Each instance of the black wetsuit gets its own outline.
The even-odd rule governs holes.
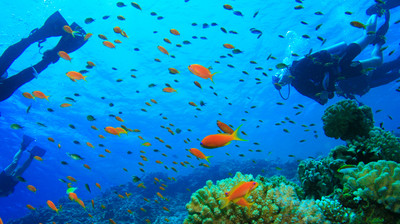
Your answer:
[[[0,197],[3,196],[7,196],[12,193],[14,192],[14,188],[19,182],[13,177],[6,174],[4,170],[3,170],[0,175]]]
[[[332,98],[335,90],[335,84],[338,79],[346,79],[362,75],[362,67],[359,61],[352,61],[361,51],[361,47],[357,44],[353,43],[346,47],[342,56],[334,55],[325,50],[314,53],[305,57],[298,61],[294,61],[290,69],[290,74],[294,77],[291,84],[297,91],[303,95],[313,99],[322,105],[326,103],[328,99],[322,100],[319,95],[326,90],[329,94],[329,98]]]

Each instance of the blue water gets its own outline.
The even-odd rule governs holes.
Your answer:
[[[55,64],[51,65],[34,80],[20,88],[12,97],[0,104],[0,126],[2,133],[0,140],[0,168],[5,168],[18,150],[24,133],[37,139],[36,144],[48,151],[41,162],[34,160],[31,166],[23,175],[28,182],[18,184],[13,194],[6,198],[0,198],[0,217],[5,221],[23,216],[29,212],[25,205],[45,206],[47,200],[56,201],[65,196],[66,185],[57,179],[72,176],[77,179],[78,195],[84,199],[90,199],[101,192],[93,185],[98,182],[105,188],[129,182],[132,175],[142,176],[138,162],[143,162],[145,173],[162,172],[178,179],[181,175],[195,174],[197,169],[208,169],[197,165],[202,162],[186,156],[191,154],[185,150],[193,147],[200,148],[199,141],[207,135],[217,133],[216,119],[237,127],[243,124],[241,130],[248,134],[241,136],[249,142],[236,142],[219,149],[200,149],[207,155],[212,155],[211,166],[228,159],[244,160],[259,159],[285,161],[291,159],[288,155],[292,154],[299,158],[326,156],[331,148],[344,142],[324,137],[321,119],[324,109],[342,99],[336,97],[326,105],[322,106],[292,90],[289,100],[284,102],[271,84],[270,77],[276,72],[275,66],[294,52],[300,55],[308,53],[311,47],[315,51],[342,41],[350,43],[363,35],[363,31],[350,26],[350,21],[366,22],[368,18],[364,11],[375,1],[367,0],[317,1],[313,0],[304,1],[302,10],[293,10],[299,4],[292,0],[272,1],[212,1],[208,0],[174,1],[139,1],[142,11],[133,8],[126,0],[127,7],[118,8],[115,1],[72,0],[34,1],[0,1],[2,28],[0,32],[0,52],[27,35],[33,28],[40,27],[48,16],[59,10],[69,23],[76,22],[88,32],[95,34],[82,48],[70,54],[72,63],[61,59]],[[376,110],[381,109],[374,117],[376,125],[382,122],[386,130],[396,130],[399,122],[399,93],[395,91],[399,84],[392,83],[373,89],[359,100]],[[384,61],[391,61],[398,57],[400,33],[394,22],[400,19],[399,9],[394,9],[388,34]],[[41,60],[37,47],[34,43],[7,71],[11,76]],[[186,67],[191,64],[200,64],[207,67],[212,66],[212,72],[220,72],[214,76],[214,83],[193,75]],[[65,73],[85,69],[86,61],[92,61],[97,65],[87,73],[87,81],[71,82]],[[133,129],[140,129],[140,133],[129,133],[120,137],[110,135],[103,130],[107,126],[117,127],[122,124]],[[21,93],[39,90],[50,96],[49,101],[38,99],[34,101],[23,97]],[[124,42],[111,49],[104,47],[97,34],[104,34],[111,40],[118,39]],[[231,57],[219,58],[233,52],[221,46],[228,42],[244,52]],[[223,4],[230,4],[245,15],[241,17],[223,8]],[[41,52],[52,47],[58,42],[58,38],[51,38],[46,41]],[[113,32],[113,26],[120,26],[129,35],[127,39]],[[61,109],[60,104],[67,103],[64,97],[71,97],[78,101],[70,107]],[[84,157],[85,161],[74,161],[65,152],[76,153]],[[173,161],[189,161],[196,169],[172,164]],[[296,124],[273,125],[286,117],[292,119]],[[177,89],[177,93],[164,93],[165,82]],[[159,125],[168,126],[173,130],[181,128],[182,133],[173,135]],[[199,105],[201,100],[207,104],[199,111],[188,103],[192,101]],[[164,46],[174,58],[164,55],[157,49],[158,45]],[[256,28],[264,32],[260,38],[250,32],[249,28]],[[357,59],[368,58],[372,49],[368,47]],[[315,123],[310,132],[305,132],[301,125]],[[35,195],[26,188],[27,184],[34,185],[38,189]],[[153,145],[149,147],[141,146],[140,136]],[[140,150],[144,150],[149,161],[145,162],[140,158]],[[19,123],[24,129],[12,130],[9,125]],[[180,74],[172,75],[167,71],[171,67],[178,69]],[[323,47],[316,36],[321,36],[328,39]],[[150,107],[144,104],[154,98],[158,103]],[[173,28],[182,34],[176,37],[168,32]],[[92,195],[85,190],[84,183],[91,185]],[[90,24],[83,23],[88,16],[96,20]],[[124,119],[123,124],[109,114],[118,115]],[[179,172],[164,169],[164,165],[177,168]],[[220,27],[239,34],[222,33]],[[97,119],[91,122],[86,119],[87,115],[92,115]],[[303,110],[292,109],[299,104],[305,105]],[[271,53],[278,60],[265,60]],[[122,14],[127,20],[121,22],[117,17]],[[86,146],[86,142],[93,143],[95,150]],[[193,81],[198,81],[203,88],[195,87]],[[164,43],[163,38],[171,39],[172,44]],[[83,164],[91,165],[92,170],[84,169]],[[33,108],[26,114],[26,109],[31,103]],[[59,161],[68,161],[68,166],[61,165]],[[188,138],[192,140],[187,145],[182,141]],[[316,11],[324,12],[322,16],[314,15]],[[48,137],[54,138],[56,143],[48,142]],[[391,50],[397,50],[392,56],[387,56]],[[209,28],[202,28],[203,23],[210,24]],[[110,15],[110,19],[102,20],[104,15]],[[315,31],[317,24],[323,24],[319,30]],[[162,165],[155,163],[155,159],[163,161]],[[55,112],[49,113],[46,108],[53,108]],[[107,139],[99,139],[98,134],[104,135]],[[154,138],[160,137],[165,143],[161,143]],[[157,84],[152,89],[147,86],[152,83]],[[182,44],[186,40],[191,41],[190,45]],[[257,65],[249,64],[250,60],[256,61]],[[39,126],[37,122],[45,124],[47,128]],[[306,33],[311,39],[301,38]],[[77,129],[71,129],[68,124],[73,124]],[[111,154],[104,152],[105,148],[111,150]],[[151,16],[149,12],[157,12],[156,16]],[[306,21],[309,25],[303,25],[299,21]],[[107,158],[100,158],[98,154],[104,154]],[[350,17],[345,11],[354,12]],[[94,124],[99,130],[90,129]],[[73,144],[77,139],[82,145]],[[171,145],[172,149],[166,148],[165,144]],[[291,133],[283,132],[284,127]],[[218,26],[210,26],[214,21]],[[287,36],[283,40],[278,35]],[[127,150],[134,152],[128,156]],[[161,21],[156,17],[163,16]],[[161,63],[155,61],[159,57]]]

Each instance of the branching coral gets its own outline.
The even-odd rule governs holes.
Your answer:
[[[355,101],[351,100],[343,100],[327,108],[322,118],[324,126],[323,127],[325,134],[329,137],[339,138],[343,140],[348,140],[353,139],[357,136],[368,136],[369,131],[373,126],[373,118],[372,111],[370,107],[364,106],[359,107]]]
[[[247,200],[254,203],[249,210],[245,208],[232,203],[224,209],[220,209],[220,204],[218,198],[223,197],[224,193],[228,191],[234,186],[242,181],[249,181],[254,180],[253,175],[243,175],[238,172],[234,178],[230,178],[218,181],[215,186],[211,181],[207,181],[207,185],[193,194],[190,201],[186,206],[189,214],[183,223],[225,223],[227,224],[234,223],[324,223],[325,218],[320,208],[316,205],[314,200],[305,200],[301,201],[297,196],[295,188],[282,182],[278,185],[272,182],[262,180],[260,176],[255,179],[260,184],[250,195]]]

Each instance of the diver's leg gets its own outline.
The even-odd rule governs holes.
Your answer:
[[[360,62],[362,66],[363,69],[371,68],[375,68],[381,65],[382,65],[383,59],[383,54],[381,50],[381,44],[376,44],[373,51],[372,52],[372,57],[368,59],[364,60],[360,60]]]
[[[85,32],[80,26],[75,23],[71,24],[71,29],[75,31],[79,31],[79,33],[75,34],[75,37],[69,34],[62,37],[57,45],[52,49],[44,52],[42,61],[31,67],[25,69],[19,73],[0,82],[0,102],[5,100],[11,96],[16,90],[26,83],[31,81],[51,64],[56,62],[59,60],[58,51],[64,51],[68,53],[73,52],[78,49],[86,43],[85,39],[84,41]]]
[[[344,52],[345,48],[346,50],[347,45],[344,41],[342,42],[341,42],[330,47],[324,49],[322,49],[327,51],[331,54],[333,54],[341,56]]]
[[[30,155],[28,159],[24,162],[22,166],[18,167],[18,170],[17,168],[13,174],[12,172],[12,176],[16,177],[21,176],[30,165],[32,163],[34,156],[32,155]]]
[[[361,48],[361,52],[367,46],[375,39],[376,35],[377,19],[377,15],[373,14],[375,15],[371,15],[367,22],[366,27],[365,35],[359,39],[354,42],[359,45]]]
[[[379,73],[373,75],[370,81],[370,87],[372,88],[384,85],[394,81],[400,78],[400,70],[398,69],[394,69],[389,72],[383,74]],[[376,72],[375,70],[374,73]]]
[[[10,176],[14,172],[16,167],[17,167],[19,160],[20,162],[21,156],[22,158],[23,151],[21,148],[14,156],[12,163],[4,169],[4,172],[8,175]]]
[[[17,58],[33,43],[38,41],[43,40],[49,37],[60,36],[67,33],[63,30],[63,26],[68,24],[59,12],[57,11],[49,17],[41,28],[33,30],[29,36],[29,37],[23,39],[19,42],[11,46],[4,51],[0,58],[0,75],[4,74],[14,61]]]

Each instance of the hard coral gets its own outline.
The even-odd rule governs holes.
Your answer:
[[[184,221],[185,224],[194,223],[224,223],[228,224],[233,223],[286,223],[329,223],[324,217],[320,208],[316,205],[314,200],[299,200],[294,187],[290,185],[287,185],[282,182],[278,185],[268,181],[261,181],[260,176],[255,179],[259,185],[250,195],[247,199],[250,203],[254,203],[249,210],[245,208],[232,203],[224,209],[220,209],[220,203],[218,198],[223,197],[225,192],[229,191],[232,187],[242,181],[249,181],[254,180],[253,175],[242,175],[239,171],[234,178],[230,178],[218,181],[215,186],[211,181],[207,181],[207,185],[193,194],[190,201],[186,206],[189,213],[188,217]]]
[[[344,188],[345,193],[350,193],[357,197],[363,199],[372,203],[376,203],[384,205],[386,209],[396,213],[400,213],[400,165],[392,161],[381,160],[377,162],[372,162],[365,165],[362,162],[358,164],[356,171],[349,173],[344,176],[345,183]]]
[[[371,108],[367,106],[363,106],[359,107],[355,101],[351,100],[343,100],[327,108],[322,118],[324,126],[323,127],[325,134],[329,137],[339,138],[343,140],[348,140],[353,139],[357,136],[368,136],[369,132],[373,126],[373,117]]]

